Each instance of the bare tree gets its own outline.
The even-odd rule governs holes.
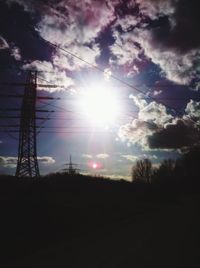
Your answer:
[[[172,159],[165,159],[161,164],[158,169],[156,169],[153,175],[153,180],[159,182],[169,182],[169,180],[173,179],[173,176],[175,168],[176,162]]]
[[[161,164],[159,169],[164,173],[168,174],[166,175],[170,174],[170,176],[173,171],[174,171],[175,165],[175,161],[171,159],[168,159],[164,160]]]
[[[132,181],[138,181],[150,183],[151,179],[152,171],[153,171],[152,166],[152,164],[150,160],[148,159],[141,159],[143,160],[138,160],[132,170]]]

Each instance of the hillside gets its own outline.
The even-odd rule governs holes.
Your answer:
[[[200,218],[198,213],[200,208],[200,195],[197,187],[187,187],[169,186],[134,184],[123,181],[112,181],[101,178],[78,176],[70,177],[54,175],[36,181],[32,181],[28,179],[19,180],[13,177],[1,177],[0,181],[1,215],[1,256],[0,260],[2,267],[94,267],[112,268],[133,267],[146,267],[150,265],[156,267],[194,267],[198,265],[199,259]]]

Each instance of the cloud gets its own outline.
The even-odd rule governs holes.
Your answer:
[[[48,83],[60,85],[64,85],[66,90],[75,86],[75,82],[69,74],[73,71],[79,71],[88,66],[86,62],[77,59],[70,54],[71,53],[95,65],[103,49],[100,41],[104,41],[100,34],[112,31],[113,41],[107,40],[110,45],[109,63],[113,66],[117,65],[124,68],[128,77],[138,74],[140,66],[143,66],[143,62],[153,63],[160,67],[162,77],[179,84],[190,85],[198,90],[200,75],[200,38],[198,26],[200,24],[199,5],[197,0],[131,0],[127,1],[115,0],[106,0],[98,1],[88,0],[80,1],[76,0],[42,1],[8,0],[7,4],[17,3],[24,7],[24,11],[37,14],[38,22],[35,28],[39,35],[43,38],[62,47],[69,52],[64,52],[55,48],[54,53],[51,58],[52,62],[35,60],[31,62],[24,62],[23,70],[33,70],[44,71],[39,74],[44,84]],[[120,127],[118,135],[121,139],[133,144],[138,144],[145,148],[180,148],[189,146],[197,141],[197,130],[196,126],[200,121],[200,103],[190,100],[185,110],[186,115],[181,118],[173,118],[164,105],[154,102],[150,102],[140,97],[131,96],[138,109],[138,118]],[[8,49],[16,60],[21,60],[20,48],[16,47],[10,48],[6,40],[0,36],[0,49]],[[105,74],[108,78],[112,74],[110,66],[105,66]],[[43,88],[51,92],[62,89],[59,87],[52,89]],[[161,94],[161,90],[154,90],[154,96]],[[196,121],[196,125],[191,122],[188,117]],[[82,155],[86,158],[93,158],[89,155]]]
[[[135,65],[133,65],[131,69],[128,73],[127,76],[129,78],[133,77],[138,74],[140,73],[138,72],[140,72],[138,67]]]
[[[139,94],[136,96],[132,94],[128,97],[133,100],[136,106],[140,109],[142,109],[146,107],[147,105],[147,101],[142,97],[143,96]]]
[[[38,159],[39,163],[41,163],[41,164],[46,166],[55,164],[55,162],[56,162],[54,158],[49,156],[44,156],[36,158]]]
[[[139,158],[144,159],[148,158],[149,159],[153,161],[153,160],[157,160],[159,158],[155,155],[153,155],[147,154],[149,155],[145,154],[142,154],[144,155],[140,155]]]
[[[0,50],[7,49],[9,48],[9,46],[6,40],[1,36],[0,37]]]
[[[8,4],[15,2],[24,7],[25,11],[37,14],[40,19],[35,28],[36,30],[42,38],[54,44],[61,46],[78,57],[90,62],[92,64],[96,64],[96,59],[100,54],[100,50],[96,41],[96,39],[99,35],[110,23],[116,19],[114,6],[106,0],[101,1],[85,0],[81,1],[75,0],[47,1],[40,1],[9,0]],[[53,62],[57,67],[61,65],[63,69],[75,70],[86,66],[88,67],[87,63],[74,58],[68,54],[56,50],[53,58]]]
[[[134,31],[128,33],[122,34],[115,34],[117,37],[115,43],[111,47],[112,56],[110,60],[111,64],[114,63],[120,65],[124,65],[126,64],[134,66],[136,60],[142,61],[142,52],[150,60],[161,68],[163,77],[164,76],[171,81],[172,81],[178,84],[188,85],[193,83],[193,87],[198,87],[198,82],[194,81],[200,79],[200,71],[198,67],[200,63],[200,48],[192,49],[187,51],[183,53],[177,48],[173,48],[164,43],[157,39],[155,35],[155,29],[136,28]]]
[[[22,68],[25,70],[35,70],[40,71],[39,76],[39,80],[40,84],[49,84],[58,85],[57,87],[53,88],[38,88],[45,90],[49,92],[53,92],[59,90],[66,90],[70,89],[74,86],[74,82],[71,78],[67,76],[65,71],[59,70],[56,66],[55,68],[51,62],[37,60],[29,63],[25,63]]]
[[[14,60],[20,61],[21,59],[21,53],[20,49],[16,46],[13,46],[13,44],[9,45],[7,41],[1,36],[0,37],[0,50],[9,49],[10,55],[16,59]]]
[[[97,58],[100,54],[100,50],[97,44],[94,44],[90,47],[86,45],[79,44],[79,45],[72,43],[71,45],[67,47],[67,51],[68,51],[79,58],[77,58],[69,54],[59,50],[56,51],[53,56],[52,59],[54,66],[62,70],[68,70],[73,71],[78,70],[81,68],[87,67],[88,69],[89,64],[96,65],[96,60]],[[89,62],[87,64],[85,61]],[[79,59],[83,59],[83,61],[81,60]]]
[[[118,19],[114,25],[113,27],[116,28],[120,26],[123,31],[123,32],[127,32],[129,31],[139,24],[141,19],[140,17],[135,16],[128,14],[130,15],[127,15],[123,16],[125,17],[119,18]]]
[[[173,118],[172,115],[168,114],[164,105],[157,103],[153,101],[154,102],[150,102],[147,106],[140,110],[138,114],[138,118],[147,122],[153,123],[160,127],[164,126],[164,124],[168,122]]]
[[[155,33],[155,29],[151,29],[146,30],[142,28],[139,28],[128,34],[132,40],[132,42],[137,42],[140,46],[143,51],[144,55],[154,63],[160,67],[162,71],[162,73],[167,79],[179,84],[189,85],[191,83],[196,79],[200,78],[199,68],[197,68],[200,63],[200,48],[189,50],[186,52],[182,53],[179,48],[172,48],[166,44],[162,40],[156,40],[158,39]],[[128,63],[132,59],[133,61],[133,56],[127,54],[123,57],[124,63]],[[123,37],[123,34],[121,38],[127,39],[127,36]]]
[[[135,61],[143,61],[145,56],[147,59],[160,66],[163,76],[172,81],[179,84],[190,85],[197,89],[199,88],[200,70],[199,71],[200,59],[200,39],[198,27],[200,23],[199,8],[199,1],[195,0],[131,0],[127,1],[113,0],[104,0],[100,1],[86,0],[80,1],[76,0],[42,1],[8,0],[7,4],[17,3],[24,7],[24,10],[36,14],[40,18],[35,28],[41,37],[56,44],[60,45],[67,50],[93,64],[96,64],[97,59],[101,53],[101,49],[97,43],[97,39],[104,30],[111,26],[115,41],[110,47],[111,54],[109,61],[112,66],[118,65],[125,67],[129,66],[128,71],[128,75],[134,75]],[[54,64],[58,69],[61,65],[63,70],[76,70],[87,66],[87,63],[82,62],[69,55],[56,50],[52,59]]]
[[[123,141],[126,141],[131,144],[136,144],[142,146],[143,148],[147,148],[148,146],[148,136],[152,135],[158,128],[155,124],[151,124],[147,122],[136,119],[135,118],[132,122],[121,126],[119,129],[118,134],[119,138]]]
[[[141,95],[137,96],[131,95],[130,98],[132,98],[135,104],[139,108],[138,117],[139,120],[151,123],[153,123],[158,126],[161,127],[168,122],[173,118],[172,115],[168,114],[165,106],[154,101],[147,103],[147,101],[141,97],[139,96]]]
[[[12,168],[15,168],[17,164],[17,157],[8,157],[0,156],[0,166]]]
[[[107,81],[109,81],[111,76],[112,76],[112,72],[109,68],[105,68],[107,69],[104,69],[104,79]]]
[[[115,19],[114,9],[108,5],[106,1],[100,1],[86,0],[82,1],[74,0],[68,1],[65,0],[55,3],[47,8],[47,5],[45,11],[42,15],[42,19],[38,25],[38,30],[41,36],[42,37],[47,40],[64,46],[66,47],[73,43],[83,44],[92,42],[98,36],[102,29],[103,29]],[[58,11],[62,9],[62,12]]]
[[[198,130],[190,120],[176,119],[175,119],[173,123],[169,124],[166,125],[163,129],[156,132],[152,135],[148,137],[148,139],[149,147],[153,149],[157,148],[158,149],[178,149],[191,147],[199,142],[199,132]]]
[[[42,38],[53,43],[60,45],[70,52],[78,57],[83,59],[91,64],[96,65],[96,59],[100,54],[100,50],[95,40],[95,39],[104,28],[115,18],[113,9],[109,8],[105,1],[100,2],[88,0],[89,1],[81,1],[74,0],[76,1],[61,1],[53,6],[45,11],[45,14],[42,15],[42,18],[37,27],[37,29]],[[57,50],[53,57],[53,61],[54,65],[59,66],[64,69],[75,70],[85,67],[89,67],[87,63],[78,59],[67,53]],[[59,9],[63,10],[59,14]]]
[[[20,61],[22,58],[20,49],[18,47],[14,46],[11,50],[11,56],[15,58],[14,59],[17,61]]]
[[[27,1],[25,0],[6,0],[6,5],[7,3],[10,7],[13,3],[16,3],[23,7],[24,9],[24,11],[31,12],[34,10],[34,1],[32,0]]]
[[[198,129],[199,131],[200,129],[200,102],[192,100],[190,100],[186,106],[185,111],[186,114],[182,117],[184,118],[182,119],[189,120],[193,123],[194,127]],[[200,136],[200,133],[199,134]]]
[[[153,94],[154,96],[158,96],[158,95],[162,94],[163,91],[161,90],[154,90]]]
[[[144,55],[155,64],[161,68],[163,76],[172,81],[178,84],[191,85],[193,87],[198,89],[200,74],[199,66],[200,64],[200,38],[197,25],[200,25],[200,18],[197,10],[199,10],[199,5],[198,1],[194,0],[189,1],[185,0],[137,0],[139,11],[132,18],[132,22],[130,23],[131,20],[122,19],[113,26],[113,34],[115,41],[111,48],[112,56],[110,61],[120,65],[133,65],[135,60],[144,60]],[[121,30],[119,30],[119,25],[121,26]]]
[[[138,156],[130,155],[121,155],[121,157],[126,159],[127,160],[131,162],[136,162],[138,160]]]
[[[151,160],[157,160],[157,156],[156,155],[152,155],[148,154],[147,156],[147,154],[137,155],[138,156],[134,155],[129,155],[130,154],[126,155],[121,155],[121,157],[126,159],[127,160],[131,162],[135,162],[140,159],[145,159],[147,158]]]
[[[131,123],[121,126],[119,130],[118,135],[121,139],[126,141],[130,144],[140,145],[144,150],[159,149],[176,149],[187,148],[199,143],[199,134],[200,134],[198,129],[193,122],[184,116],[181,118],[175,118],[171,123],[167,123],[162,126],[158,127],[158,125],[154,124],[149,124],[146,122],[141,120],[135,119]]]
[[[183,53],[196,49],[200,47],[200,38],[198,32],[198,27],[195,27],[200,24],[199,9],[199,1],[195,0],[144,0],[135,0],[139,5],[140,14],[153,20],[157,20],[161,17],[160,23],[155,25],[153,33],[154,40],[164,47],[167,47]]]
[[[135,144],[140,145],[143,149],[147,150],[156,149],[178,149],[187,148],[195,144],[199,143],[199,131],[197,127],[200,123],[200,103],[191,100],[187,105],[185,110],[186,114],[183,115],[182,118],[174,117],[167,113],[166,107],[161,104],[154,102],[147,103],[147,101],[136,96],[132,96],[135,103],[139,109],[138,118],[133,120],[132,122],[121,126],[119,130],[118,135],[122,140],[126,141],[131,144]]]
[[[110,64],[113,65],[117,64],[120,65],[126,65],[124,64],[131,66],[131,65],[135,66],[134,64],[135,60],[139,60],[139,55],[141,51],[141,49],[136,46],[135,43],[136,43],[132,36],[128,34],[122,34],[116,30],[113,30],[113,35],[115,39],[115,40],[114,44],[110,46],[111,55],[110,60]],[[134,67],[133,70],[134,72]]]
[[[191,121],[187,121],[182,119],[175,119],[173,123],[163,126],[163,128],[159,128],[155,125],[154,129],[151,125],[149,125],[145,122],[135,119],[132,123],[121,126],[118,133],[119,137],[123,140],[125,140],[132,144],[136,144],[141,146],[144,150],[157,149],[179,149],[192,146],[199,143],[200,132],[194,125]]]
[[[106,159],[110,157],[109,155],[105,153],[100,153],[102,154],[97,154],[96,157],[100,159]]]
[[[10,157],[0,156],[0,166],[11,168],[16,168],[17,163],[17,159],[19,158],[15,157]],[[47,156],[42,156],[44,157],[39,157],[37,158],[40,164],[44,165],[46,166],[51,165],[55,163],[55,159],[53,157]]]
[[[119,174],[121,175],[117,174],[111,173],[113,174],[106,173],[108,174],[103,174],[104,177],[114,180],[125,180],[129,182],[133,181],[132,180],[131,175],[127,176],[129,175]]]
[[[89,154],[82,154],[82,157],[85,158],[92,159],[93,156]]]
[[[140,12],[143,16],[147,16],[152,19],[155,19],[159,17],[159,16],[170,15],[174,14],[175,10],[175,6],[174,3],[178,1],[174,0],[176,1],[172,0],[136,0],[136,3],[139,4],[139,8]]]
[[[198,119],[199,122],[200,120],[200,102],[194,101],[195,100],[190,100],[190,101],[187,105],[185,111],[189,117],[190,117],[194,119]]]

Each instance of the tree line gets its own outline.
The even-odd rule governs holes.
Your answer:
[[[177,180],[182,180],[187,179],[194,180],[198,180],[200,168],[200,147],[196,147],[185,153],[179,158],[175,160],[173,159],[164,159],[158,167],[154,167],[151,161],[147,158],[138,160],[132,168],[132,182],[155,183],[170,183],[177,182]]]

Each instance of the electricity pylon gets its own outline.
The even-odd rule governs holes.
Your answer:
[[[25,86],[24,94],[22,104],[21,110],[20,127],[19,138],[18,153],[18,157],[16,173],[16,177],[29,177],[36,178],[40,176],[38,163],[37,158],[36,134],[36,99],[37,91],[36,93],[37,87],[37,71],[30,71],[28,74]]]
[[[2,111],[8,112],[9,111],[21,111],[21,115],[0,115],[0,119],[20,119],[20,125],[12,124],[4,125],[0,125],[0,130],[3,126],[4,132],[10,134],[11,132],[15,133],[19,133],[18,156],[17,166],[15,175],[18,177],[30,177],[35,178],[40,176],[38,163],[37,158],[37,154],[36,137],[40,130],[36,132],[37,127],[38,129],[45,128],[40,126],[36,126],[36,120],[43,120],[43,124],[46,120],[50,120],[49,116],[45,117],[37,116],[36,118],[36,112],[43,113],[51,113],[55,111],[51,111],[42,109],[36,109],[36,100],[58,100],[61,98],[57,98],[45,96],[37,96],[37,88],[61,88],[65,87],[61,85],[37,84],[37,71],[29,71],[27,76],[26,83],[0,83],[1,86],[15,86],[19,87],[24,86],[24,94],[0,94],[4,97],[9,98],[22,98],[22,104],[21,109],[15,108],[5,108],[0,109]]]
[[[74,167],[79,165],[77,164],[72,162],[72,159],[70,154],[70,159],[69,163],[65,164],[65,165],[69,167],[65,169],[63,169],[64,172],[70,175],[74,175],[79,173],[78,172],[80,169]]]

